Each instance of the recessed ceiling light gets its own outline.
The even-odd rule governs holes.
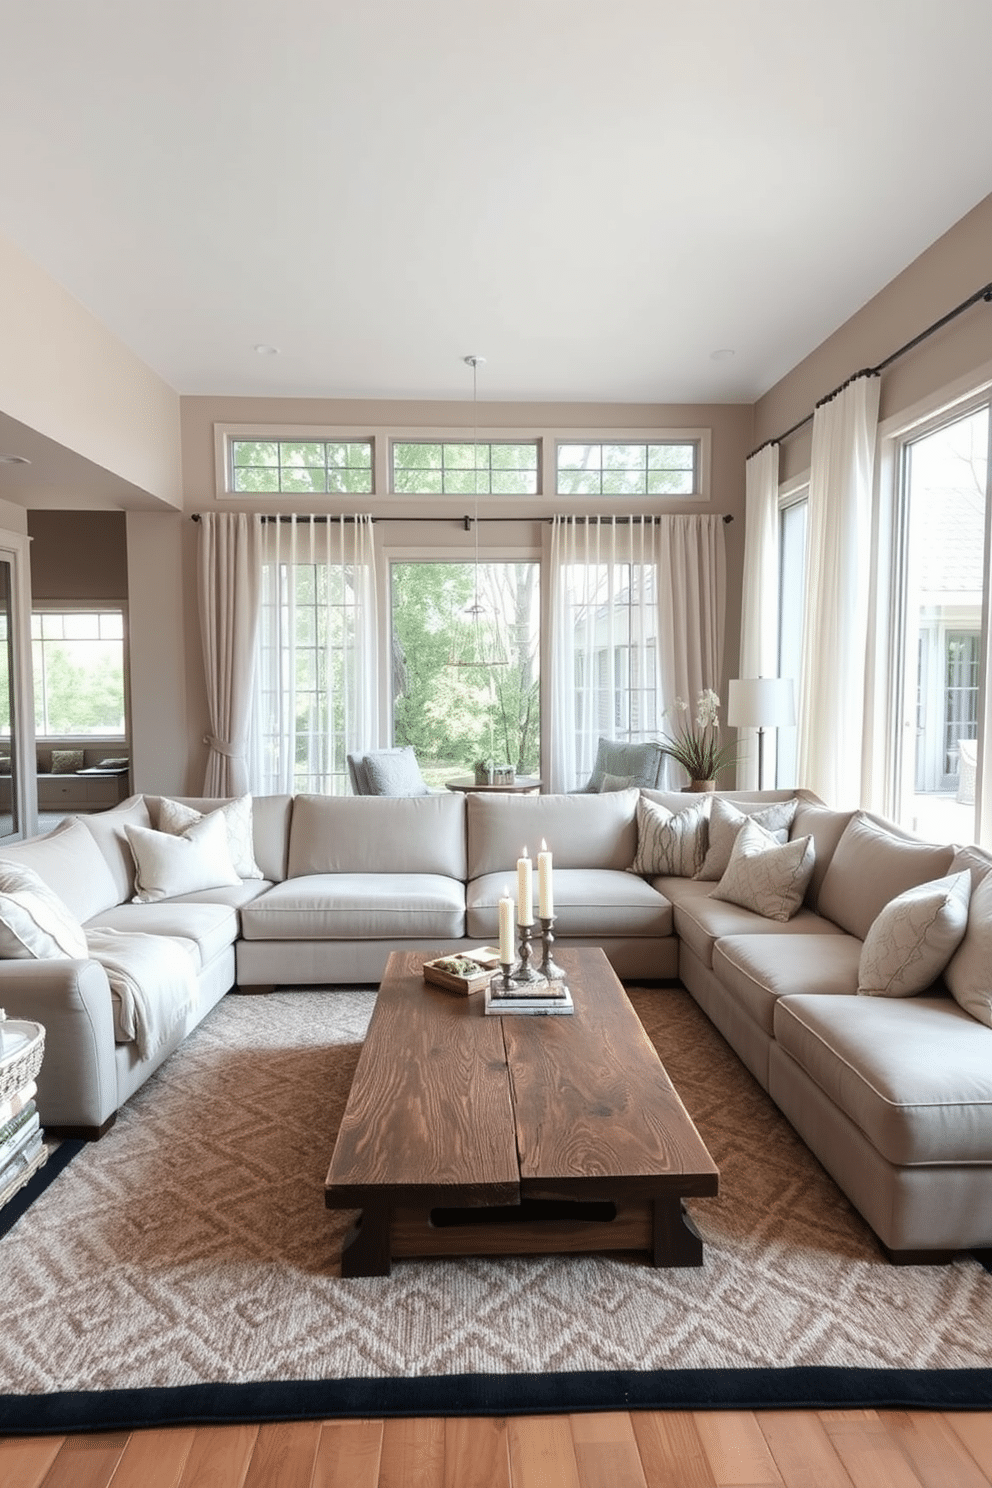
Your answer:
[[[267,357],[270,356],[275,356],[279,354],[279,348],[268,344],[255,344],[253,349],[258,355]]]
[[[0,463],[14,465],[29,465],[31,462],[29,458],[14,454],[0,454]]]
[[[718,362],[727,361],[733,358],[736,354],[735,350],[731,348],[721,348],[715,350],[710,353],[710,359]]]

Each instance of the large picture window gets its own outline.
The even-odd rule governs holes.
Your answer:
[[[98,736],[105,738],[125,738],[126,731],[125,670],[125,634],[123,609],[36,610],[31,621],[36,735],[40,738]]]

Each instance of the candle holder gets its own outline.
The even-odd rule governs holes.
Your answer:
[[[566,972],[553,959],[552,948],[555,938],[553,933],[554,917],[539,917],[542,934],[542,960],[540,970],[541,975],[549,982],[565,980]]]
[[[533,925],[518,925],[519,935],[519,964],[515,971],[513,979],[516,984],[529,984],[542,980],[542,975],[530,965],[531,955],[531,943],[533,935]]]
[[[501,980],[494,977],[491,985],[494,991],[505,995],[511,991],[513,986],[512,974],[514,967],[514,963],[500,961]]]

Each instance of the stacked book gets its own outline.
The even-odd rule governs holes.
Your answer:
[[[14,1069],[24,1069],[23,1081],[12,1089],[8,1083],[6,1096],[0,1102],[0,1209],[4,1206],[46,1161],[48,1153],[36,1103],[37,1086],[32,1074],[27,1073],[41,1061],[16,1059],[12,1062]],[[26,1053],[33,1053],[31,1046],[40,1044],[42,1031],[37,1024],[0,1023],[3,1030],[2,1047],[3,1054],[20,1053],[21,1043]]]
[[[513,1014],[568,1015],[574,1013],[574,1005],[568,986],[562,981],[549,981],[543,977],[533,982],[515,983],[511,980],[509,987],[505,986],[501,975],[493,978],[486,989],[485,1014]]]

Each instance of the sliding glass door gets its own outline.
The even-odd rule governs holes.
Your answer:
[[[896,634],[898,665],[896,764],[900,821],[910,829],[937,840],[966,842],[978,840],[978,761],[987,728],[989,702],[983,680],[988,643],[988,509],[990,410],[985,402],[966,413],[905,440],[901,447],[900,537],[897,591],[901,599]]]

